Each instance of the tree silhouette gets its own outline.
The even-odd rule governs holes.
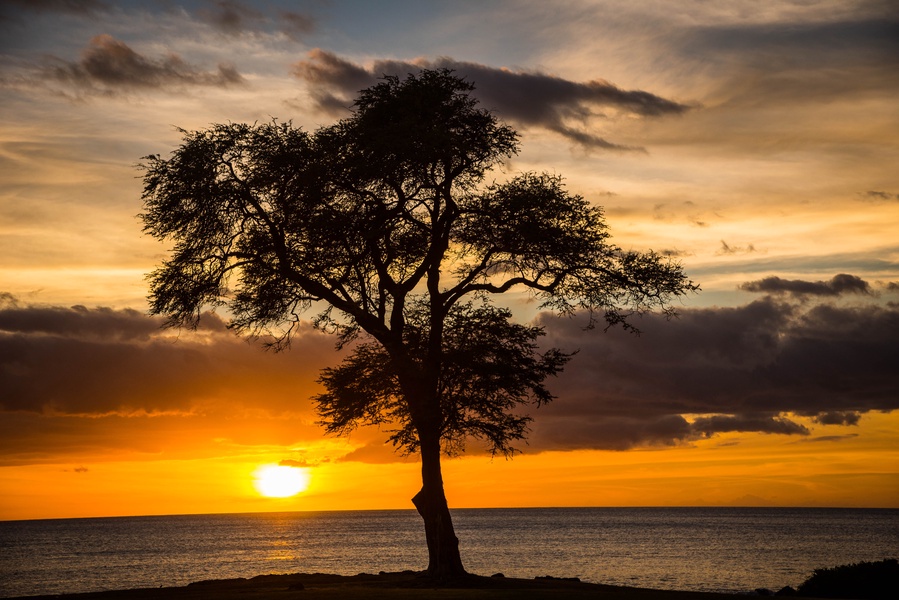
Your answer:
[[[323,370],[320,380],[326,390],[314,399],[326,430],[339,434],[368,423],[386,427],[399,450],[421,455],[422,488],[412,499],[424,522],[429,554],[428,574],[443,579],[465,574],[444,492],[440,454],[461,452],[468,438],[482,439],[491,452],[510,456],[531,421],[520,406],[553,400],[543,381],[561,370],[571,355],[552,349],[541,353],[537,341],[544,331],[513,322],[510,310],[493,305],[495,296],[514,290],[527,291],[555,314],[585,314],[587,328],[602,322],[634,329],[628,317],[653,309],[672,313],[671,300],[695,288],[677,265],[656,254],[625,251],[611,244],[601,210],[565,190],[559,177],[528,172],[501,183],[485,184],[487,173],[518,152],[518,134],[476,103],[470,84],[446,70],[424,70],[407,78],[389,77],[361,92],[351,117],[309,133],[285,123],[215,125],[205,131],[183,132],[183,142],[169,158],[144,157],[144,232],[175,244],[170,256],[150,277],[151,312],[167,316],[169,326],[196,327],[202,309],[226,305],[237,332],[269,336],[275,348],[285,347],[304,313],[317,328],[336,334],[338,347],[347,346],[351,354],[337,367]]]

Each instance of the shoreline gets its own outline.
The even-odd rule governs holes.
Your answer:
[[[8,600],[37,600],[58,599],[85,600],[146,600],[166,598],[181,600],[254,600],[280,599],[333,600],[337,599],[358,600],[418,599],[427,600],[526,600],[591,598],[605,600],[731,600],[740,594],[646,589],[581,582],[573,578],[537,577],[533,579],[510,578],[499,576],[488,577],[473,575],[447,585],[439,585],[421,572],[405,571],[396,573],[365,574],[347,576],[318,573],[300,574],[261,575],[250,578],[199,581],[180,587],[142,588],[81,593],[15,597]]]

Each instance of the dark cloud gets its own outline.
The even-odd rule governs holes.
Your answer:
[[[107,308],[88,309],[82,306],[65,307],[20,307],[16,304],[4,304],[0,301],[0,332],[10,334],[43,334],[112,340],[147,340],[151,335],[158,333],[161,321],[144,317],[137,311],[127,309],[123,310],[114,310]]]
[[[866,295],[871,293],[869,283],[856,276],[845,274],[837,274],[829,281],[820,281],[814,282],[799,280],[787,280],[774,276],[755,281],[745,283],[740,286],[741,290],[771,294],[792,294],[796,296],[838,296],[844,294],[861,294]]]
[[[679,414],[652,414],[625,416],[614,410],[605,415],[595,414],[587,416],[572,406],[561,408],[557,406],[552,408],[542,408],[534,413],[535,421],[528,445],[518,449],[528,452],[551,450],[599,449],[612,450],[625,450],[637,447],[672,446],[697,438],[688,421]],[[556,402],[563,403],[568,401],[567,395]]]
[[[551,387],[558,400],[532,413],[535,420],[528,450],[584,448],[623,449],[639,446],[672,445],[725,432],[748,431],[806,436],[812,430],[789,415],[808,417],[819,425],[855,425],[866,411],[899,409],[899,377],[894,364],[899,352],[899,307],[871,305],[850,307],[784,302],[768,297],[743,306],[731,308],[684,309],[677,319],[666,322],[661,316],[647,316],[639,323],[644,335],[635,336],[613,329],[604,334],[580,331],[577,319],[543,319],[549,343],[560,348],[581,350]]]
[[[244,80],[232,65],[220,64],[215,71],[205,71],[188,63],[174,53],[158,59],[145,57],[136,52],[123,42],[105,34],[94,37],[83,52],[79,62],[69,62],[57,59],[45,69],[44,77],[70,86],[79,93],[111,95],[123,90],[156,89],[189,86],[202,86],[225,87],[243,84]]]
[[[268,353],[225,330],[223,321],[211,313],[204,316],[197,333],[160,330],[161,321],[132,310],[21,306],[7,301],[0,311],[0,410],[55,414],[90,415],[144,413],[188,412],[201,403],[224,401],[278,412],[309,404],[318,370],[328,364],[326,356],[335,357],[330,339],[311,330],[301,332],[292,351],[279,354]]]
[[[857,425],[861,418],[861,414],[856,411],[829,411],[811,415],[814,421],[824,425]]]
[[[475,94],[485,108],[494,111],[501,117],[522,126],[545,128],[560,134],[578,144],[590,148],[625,150],[640,150],[610,142],[591,131],[593,121],[621,114],[632,116],[651,117],[680,114],[688,110],[689,106],[640,90],[623,90],[605,80],[597,79],[586,82],[575,82],[539,72],[518,71],[459,61],[445,57],[434,60],[418,59],[414,61],[380,60],[366,68],[321,49],[313,49],[307,59],[294,64],[293,74],[313,85],[313,96],[321,109],[334,114],[343,114],[352,103],[357,93],[386,75],[404,76],[426,68],[448,68],[475,84]]]
[[[795,434],[806,435],[810,433],[808,428],[784,417],[771,415],[753,415],[716,415],[696,418],[691,427],[693,432],[708,436],[718,433],[731,432],[757,432],[783,434]]]
[[[582,330],[579,320],[541,317],[548,345],[579,351],[564,373],[549,383],[558,400],[531,413],[535,420],[525,452],[587,448],[616,450],[682,444],[728,432],[757,432],[810,438],[817,426],[855,426],[867,411],[890,411],[899,408],[899,380],[894,361],[899,354],[899,306],[849,306],[779,300],[769,296],[739,307],[684,309],[675,321],[648,314],[638,324],[644,333],[638,337],[613,328],[606,333]],[[324,435],[315,422],[309,398],[319,390],[313,383],[321,368],[341,360],[329,336],[304,329],[289,352],[273,354],[238,338],[214,314],[205,316],[197,333],[158,330],[159,321],[130,310],[27,306],[4,294],[0,314],[0,448],[16,461],[45,460],[50,449],[88,456],[110,446],[158,453],[170,438],[182,439],[187,422],[213,410],[230,429],[227,435],[207,424],[194,452],[211,439],[228,438],[237,443],[294,443],[297,435]],[[377,462],[409,460],[393,453],[384,432],[365,427],[350,438],[360,449],[338,460]],[[249,427],[240,415],[251,411],[284,416],[282,424]],[[481,451],[474,441],[469,451]]]

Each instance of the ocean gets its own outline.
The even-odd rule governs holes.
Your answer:
[[[817,568],[899,557],[899,509],[746,508],[530,508],[526,509],[458,509],[452,511],[466,569],[480,575],[579,577],[582,581],[663,589],[735,592],[799,585]],[[181,585],[196,581],[275,573],[322,572],[350,575],[365,572],[421,570],[428,564],[422,523],[414,510],[302,512],[67,519],[0,522],[0,597]]]

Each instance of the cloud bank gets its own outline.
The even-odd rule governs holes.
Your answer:
[[[581,331],[574,320],[543,319],[552,345],[582,349],[552,388],[560,400],[535,413],[531,450],[588,448],[607,449],[674,445],[724,432],[754,432],[794,435],[809,435],[810,429],[789,415],[808,417],[820,425],[855,425],[867,411],[889,411],[899,408],[899,379],[893,357],[899,356],[899,307],[893,304],[852,306],[796,301],[768,296],[735,308],[684,309],[678,319],[668,322],[657,316],[647,316],[640,325],[645,333],[637,338],[613,329],[603,336]],[[836,292],[825,283],[792,281],[787,287],[806,295],[810,288],[826,295],[851,294],[868,287],[864,281]]]
[[[536,71],[519,71],[460,61],[445,57],[434,60],[418,59],[412,61],[376,60],[368,68],[321,49],[313,49],[306,59],[293,65],[293,75],[313,86],[313,97],[319,109],[335,115],[344,115],[359,91],[374,84],[385,75],[403,76],[424,69],[450,69],[476,85],[475,95],[484,107],[495,112],[501,117],[522,126],[542,128],[552,131],[583,147],[612,150],[636,150],[641,149],[614,143],[592,132],[596,120],[610,120],[617,116],[658,117],[682,114],[689,109],[687,105],[640,90],[623,90],[605,80],[597,79],[585,82],[575,82]]]
[[[639,325],[644,335],[636,336],[614,329],[604,333],[583,331],[579,320],[541,316],[548,345],[579,352],[562,375],[549,383],[558,400],[531,413],[535,419],[526,452],[583,449],[614,449],[677,445],[723,433],[744,432],[808,436],[816,425],[854,426],[868,412],[899,409],[899,381],[894,360],[899,354],[899,304],[836,304],[833,294],[856,298],[869,284],[850,275],[839,275],[826,282],[799,282],[769,278],[743,286],[775,292],[782,288],[800,296],[768,295],[739,307],[684,309],[678,319],[666,322],[662,316],[648,315]],[[317,429],[309,400],[320,368],[339,361],[331,338],[310,330],[299,336],[289,352],[269,354],[233,335],[215,315],[206,315],[197,334],[173,337],[160,331],[160,320],[134,311],[102,308],[22,306],[6,295],[0,306],[0,412],[70,418],[99,416],[186,415],[214,406],[272,414],[294,413],[308,432]],[[354,439],[369,443],[343,459],[376,462],[400,460],[384,442],[385,434],[368,430]],[[818,290],[818,303],[806,300],[809,290]]]
[[[107,308],[21,306],[7,295],[0,300],[0,411],[89,416],[167,413],[186,414],[209,403],[258,406],[272,413],[307,409],[317,371],[330,362],[316,358],[332,356],[333,340],[311,330],[301,332],[296,341],[296,352],[273,354],[236,337],[215,314],[205,314],[197,333],[161,330],[162,321],[133,310],[115,310]]]

